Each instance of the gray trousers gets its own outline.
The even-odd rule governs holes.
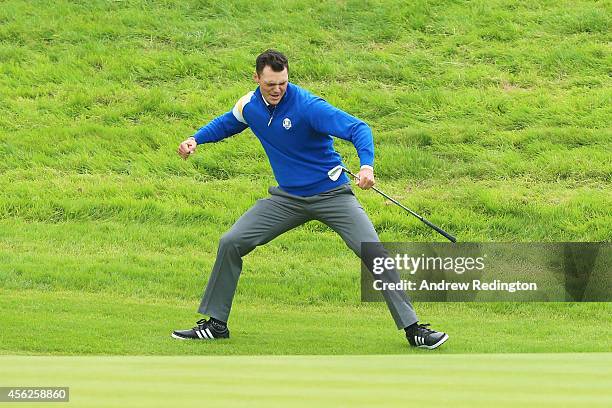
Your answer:
[[[265,244],[281,234],[311,220],[318,220],[326,224],[340,235],[350,249],[363,260],[366,255],[361,253],[361,242],[379,242],[378,236],[370,220],[354,195],[348,183],[332,190],[311,197],[301,197],[287,193],[277,187],[269,187],[270,197],[260,200],[237,220],[230,230],[224,234],[220,240],[216,260],[203,297],[198,312],[222,321],[228,321],[233,299],[242,267],[242,258],[256,247]],[[394,290],[383,291],[383,297],[399,330],[418,321],[413,307],[404,291]],[[390,282],[396,282],[400,279],[395,270],[388,270],[375,278]],[[377,254],[369,254],[368,256],[387,255],[382,252]]]

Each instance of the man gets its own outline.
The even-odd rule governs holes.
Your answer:
[[[198,144],[216,142],[241,132],[249,127],[263,145],[279,187],[269,187],[270,197],[257,201],[220,240],[216,261],[198,312],[211,318],[199,320],[193,329],[173,331],[172,337],[179,339],[210,340],[229,337],[227,322],[242,266],[242,258],[257,246],[265,244],[281,234],[310,220],[320,220],[339,234],[353,251],[365,261],[370,256],[361,253],[361,242],[379,242],[376,230],[355,197],[345,174],[335,181],[329,179],[327,171],[342,163],[340,156],[333,148],[332,135],[353,142],[361,162],[358,186],[366,190],[374,185],[374,150],[371,130],[364,122],[340,110],[288,81],[288,61],[284,55],[274,50],[268,50],[257,57],[254,78],[258,88],[239,99],[232,110],[214,119],[179,146],[178,153],[184,160],[194,153]],[[383,295],[398,328],[405,330],[408,341],[413,346],[434,349],[449,338],[445,333],[434,331],[419,323],[409,299],[403,291],[384,291]],[[389,281],[398,281],[394,269],[376,277]]]

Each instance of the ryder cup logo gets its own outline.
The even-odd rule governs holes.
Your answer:
[[[282,123],[284,128],[287,130],[289,130],[290,129],[292,125],[290,119],[288,118],[284,118],[283,123]]]

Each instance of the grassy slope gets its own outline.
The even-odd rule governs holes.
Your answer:
[[[92,309],[91,318],[136,322],[161,315],[160,332],[190,320],[212,262],[218,237],[274,182],[262,150],[249,131],[217,145],[202,147],[193,159],[183,163],[174,153],[177,143],[214,116],[230,108],[236,99],[253,87],[249,78],[255,54],[272,45],[290,55],[292,80],[369,122],[375,130],[378,184],[464,241],[609,241],[612,237],[610,131],[608,19],[604,2],[410,2],[348,2],[314,5],[309,2],[234,2],[232,6],[219,2],[54,2],[47,5],[6,1],[0,10],[0,282],[3,306],[16,312],[0,316],[3,328],[27,329],[17,316],[33,319],[32,327],[53,332],[53,343],[40,343],[34,335],[19,343],[5,337],[0,344],[2,352],[70,353],[143,352],[129,343],[134,339],[110,346],[104,337],[83,347],[62,337],[58,327],[75,327],[98,297],[103,309]],[[394,336],[380,350],[373,334],[358,344],[351,339],[339,341],[335,330],[322,330],[315,316],[334,322],[361,324],[369,315],[386,316],[382,306],[357,305],[359,263],[332,232],[313,222],[248,255],[237,296],[236,323],[240,353],[266,353],[274,349],[268,344],[246,345],[259,320],[292,342],[284,352],[304,352],[273,318],[286,313],[282,323],[291,326],[298,319],[331,343],[330,353],[400,352]],[[422,305],[423,315],[453,333],[458,344],[448,351],[610,351],[606,340],[575,343],[574,328],[579,321],[595,333],[609,333],[610,305],[475,305]],[[384,240],[438,240],[438,236],[368,192],[357,192]],[[483,344],[476,348],[461,340],[461,327],[491,328],[490,315],[500,320],[500,347]],[[73,292],[64,320],[57,323],[55,292]],[[524,322],[534,326],[545,319],[532,346],[520,339]],[[166,339],[140,339],[158,353],[173,353]],[[358,165],[352,146],[338,141],[337,146],[352,167]],[[393,332],[389,319],[376,328]],[[140,298],[138,312],[132,307],[133,298]],[[73,296],[87,291],[83,301]],[[221,346],[215,353],[232,352]]]

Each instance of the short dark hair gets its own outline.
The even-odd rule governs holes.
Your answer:
[[[273,71],[277,72],[281,72],[286,67],[288,71],[288,61],[286,56],[280,52],[272,49],[268,49],[259,55],[256,60],[256,71],[258,75],[261,75],[265,66],[269,66]]]

